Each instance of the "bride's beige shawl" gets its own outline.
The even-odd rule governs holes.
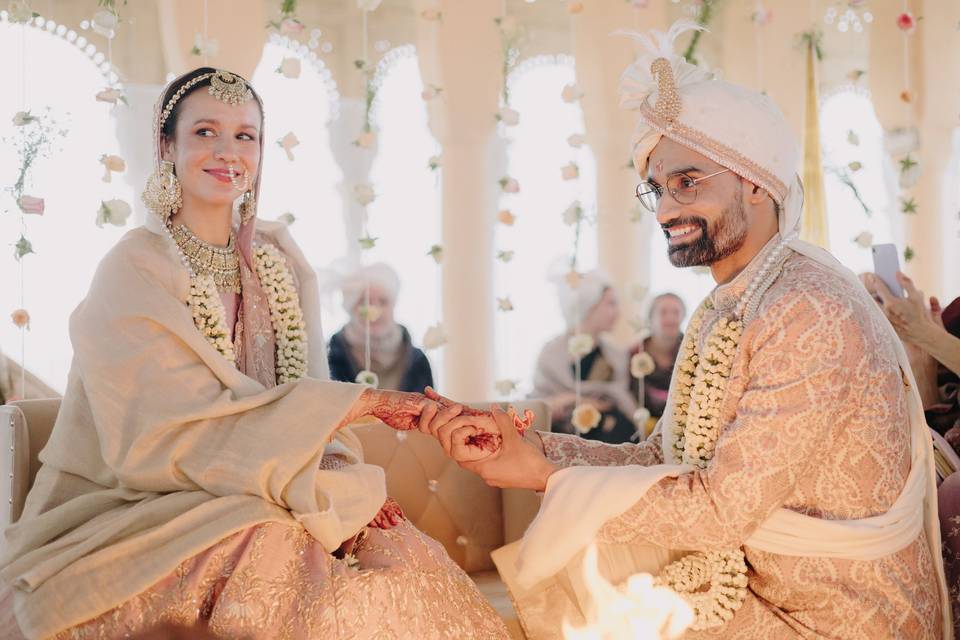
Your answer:
[[[382,469],[364,464],[358,440],[346,432],[333,433],[363,388],[327,380],[313,273],[284,229],[264,226],[295,268],[308,327],[312,377],[268,389],[231,366],[196,330],[187,304],[188,278],[169,239],[143,227],[129,232],[101,262],[88,295],[71,316],[70,331],[75,353],[62,408],[20,522],[5,531],[6,545],[0,576],[14,587],[16,617],[26,637],[44,637],[102,613],[149,587],[186,559],[236,531],[264,521],[299,522],[330,551],[372,520],[386,496]],[[319,470],[324,452],[341,454],[353,463],[341,471]]]

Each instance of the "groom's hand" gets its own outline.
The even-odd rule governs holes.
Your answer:
[[[557,468],[545,456],[540,445],[536,444],[537,435],[530,433],[526,438],[517,432],[515,417],[494,405],[489,416],[462,416],[455,418],[439,429],[438,438],[446,453],[463,467],[479,475],[488,485],[503,488],[523,488],[541,491],[545,489],[547,480]],[[499,439],[499,448],[492,453],[474,443],[478,434],[487,433],[495,429]]]

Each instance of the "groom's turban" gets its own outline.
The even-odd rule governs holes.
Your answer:
[[[640,42],[642,49],[636,60],[623,74],[620,85],[622,106],[639,111],[640,118],[633,140],[633,158],[637,171],[646,179],[648,157],[661,138],[665,136],[707,157],[766,190],[781,208],[780,233],[793,229],[798,224],[802,191],[796,172],[800,156],[799,147],[780,109],[764,94],[715,78],[711,72],[691,64],[673,50],[678,35],[688,30],[701,28],[688,21],[678,21],[665,33],[653,31],[641,34],[629,34]]]

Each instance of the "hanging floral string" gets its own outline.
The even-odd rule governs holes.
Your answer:
[[[505,154],[513,140],[508,133],[510,128],[517,126],[520,120],[520,113],[512,107],[509,78],[520,56],[520,48],[525,38],[525,32],[514,16],[508,15],[506,0],[502,0],[500,16],[494,20],[499,32],[501,43],[501,98],[499,108],[494,118],[498,124],[498,134],[503,142]],[[499,313],[498,331],[500,350],[499,362],[505,367],[509,366],[511,353],[509,340],[511,336],[509,318],[514,308],[509,291],[502,297],[497,297],[497,309]],[[498,182],[501,192],[501,206],[495,222],[505,229],[513,227],[516,217],[509,206],[510,198],[520,192],[520,183],[509,175],[504,175]],[[509,396],[517,390],[517,380],[508,375],[494,380],[494,387],[500,396]],[[505,266],[515,258],[515,250],[499,248],[495,254],[498,261]],[[503,238],[502,234],[498,233],[498,238]]]
[[[902,35],[902,89],[899,96],[904,106],[906,128],[910,131],[916,131],[915,113],[912,105],[915,99],[912,87],[910,69],[910,39],[915,30],[918,19],[909,11],[907,0],[902,0],[902,12],[897,16],[896,24]],[[906,215],[918,215],[918,204],[912,190],[920,179],[921,165],[915,148],[911,148],[898,160],[899,172],[898,184],[901,190],[900,203],[900,212]],[[905,262],[911,261],[915,256],[914,250],[907,245],[903,254]]]

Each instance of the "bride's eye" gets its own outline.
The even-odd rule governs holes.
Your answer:
[[[202,128],[196,131],[196,135],[203,137],[211,137],[215,135],[212,129],[208,128]]]
[[[241,133],[236,137],[239,139],[247,141],[255,141],[256,139],[254,136],[248,133]]]

